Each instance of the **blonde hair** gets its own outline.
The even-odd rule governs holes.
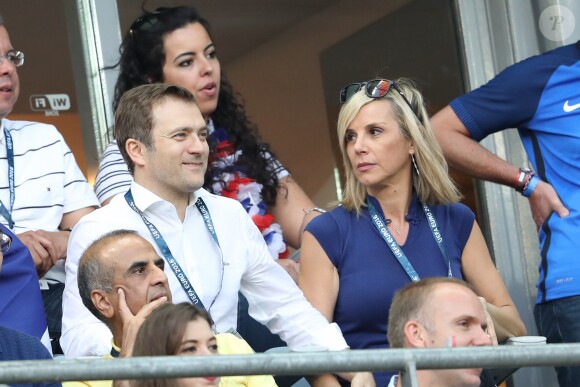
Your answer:
[[[415,150],[414,155],[420,174],[412,172],[414,188],[420,201],[429,204],[446,204],[458,202],[462,196],[448,174],[448,166],[438,143],[431,129],[428,116],[422,96],[411,80],[401,78],[394,81],[405,96],[413,108],[413,112],[397,90],[389,90],[386,95],[380,98],[371,98],[367,96],[363,88],[351,97],[341,108],[338,119],[337,128],[340,149],[341,149],[346,177],[346,183],[341,204],[348,210],[354,210],[360,214],[363,206],[365,206],[366,189],[356,178],[346,151],[345,135],[349,125],[354,119],[362,107],[376,100],[385,100],[389,101],[404,138],[412,142]]]
[[[391,348],[405,348],[405,335],[404,331],[407,321],[417,320],[428,332],[433,333],[435,323],[426,308],[433,304],[433,297],[437,289],[443,285],[455,285],[463,287],[474,293],[470,285],[466,282],[457,278],[439,277],[429,277],[416,282],[412,282],[396,292],[392,300],[389,311],[387,339]]]

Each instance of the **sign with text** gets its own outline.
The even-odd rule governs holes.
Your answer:
[[[41,111],[45,112],[45,116],[58,116],[60,111],[70,110],[71,107],[70,98],[67,94],[45,94],[41,95],[30,95],[30,106],[33,111],[37,112]]]

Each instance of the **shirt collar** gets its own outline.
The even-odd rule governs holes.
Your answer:
[[[171,204],[166,201],[154,193],[148,190],[148,189],[133,181],[131,185],[131,191],[136,205],[143,213],[151,207],[157,204]],[[211,195],[209,192],[202,188],[201,188],[196,191],[190,194],[189,205],[194,204],[198,197],[203,197]]]
[[[414,225],[420,224],[423,214],[422,206],[415,191],[412,192],[412,197],[406,217],[407,221],[408,221]],[[369,200],[384,219],[385,217],[379,202],[376,198],[368,194],[367,195],[367,200]]]

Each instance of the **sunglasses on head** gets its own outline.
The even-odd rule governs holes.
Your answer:
[[[170,8],[160,7],[156,11],[147,14],[136,19],[131,25],[129,32],[132,37],[136,32],[145,31],[149,31],[158,23],[160,19],[162,14],[171,9]]]
[[[349,84],[340,91],[340,103],[344,104],[357,92],[364,88],[366,95],[370,98],[379,98],[383,97],[393,88],[397,91],[414,113],[414,109],[402,91],[394,81],[383,79],[375,79],[369,81]]]
[[[1,232],[0,233],[0,241],[1,249],[2,253],[5,253],[9,250],[11,246],[12,240],[10,236]]]

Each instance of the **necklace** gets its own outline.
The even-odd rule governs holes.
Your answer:
[[[397,227],[396,227],[392,224],[392,220],[387,218],[385,221],[386,225],[393,228],[396,233],[400,236],[401,235]]]

